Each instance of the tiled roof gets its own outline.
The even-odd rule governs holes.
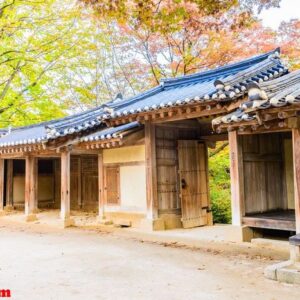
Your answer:
[[[70,134],[82,132],[96,127],[100,127],[102,123],[100,120],[103,113],[103,106],[82,113],[51,121],[33,125],[29,126],[20,127],[4,130],[1,133],[0,143],[0,147],[8,147],[13,146],[33,144],[45,142],[52,139]]]
[[[112,110],[110,114],[105,116],[107,118],[113,118],[137,114],[142,112],[155,111],[162,108],[183,105],[191,103],[199,103],[215,101],[230,101],[235,99],[244,95],[247,85],[251,82],[259,82],[266,81],[279,76],[287,72],[280,60],[277,50],[236,63],[232,64],[212,70],[172,79],[166,79],[161,82],[160,86],[132,98],[114,103],[110,103],[109,106]]]
[[[211,70],[172,79],[166,79],[162,80],[160,85],[136,96],[128,99],[122,100],[118,99],[107,103],[96,108],[79,114],[35,125],[4,130],[0,131],[0,147],[7,147],[21,145],[33,144],[45,142],[64,136],[76,133],[83,135],[90,134],[91,129],[92,131],[105,127],[105,120],[142,112],[159,110],[161,108],[188,104],[191,103],[199,103],[215,101],[230,101],[238,98],[244,95],[248,83],[260,83],[281,76],[287,72],[279,58],[278,48],[276,50],[244,60],[241,62],[231,64]]]
[[[238,109],[226,115],[213,120],[213,126],[217,126],[221,124],[232,124],[239,123],[243,121],[251,121],[258,118],[257,112],[273,107],[282,107],[294,105],[300,103],[300,70],[297,70],[286,75],[266,82],[255,84],[249,84],[247,88],[248,98]]]
[[[91,134],[81,138],[82,143],[83,142],[87,142],[103,140],[109,140],[114,138],[118,138],[122,139],[124,134],[135,129],[139,128],[142,125],[137,122],[133,122],[115,127],[111,127],[103,129]]]

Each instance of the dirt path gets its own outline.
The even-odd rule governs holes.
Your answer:
[[[11,289],[13,299],[136,299],[186,299],[265,299],[300,299],[300,287],[269,281],[263,277],[263,268],[271,262],[262,260],[251,260],[241,256],[226,256],[211,252],[168,247],[140,242],[118,237],[111,234],[84,231],[76,229],[62,230],[35,225],[27,226],[7,224],[0,220],[0,289]]]

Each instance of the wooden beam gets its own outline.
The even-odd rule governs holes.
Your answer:
[[[295,229],[295,221],[289,220],[278,219],[274,219],[258,217],[254,217],[248,216],[249,217],[244,217],[242,218],[243,222],[243,225],[250,226],[248,227],[262,228],[280,230],[294,231]]]
[[[238,136],[237,131],[232,131],[228,133],[230,156],[230,166],[231,188],[231,195],[232,217],[232,225],[242,226],[242,218],[244,215],[244,193],[243,162],[242,151],[240,142]]]
[[[166,121],[166,123],[161,123],[157,124],[157,126],[162,127],[172,128],[177,127],[175,128],[190,129],[199,129],[199,123],[197,121],[191,120],[185,120],[183,121],[173,121],[175,122],[169,121],[171,122]]]
[[[162,123],[168,121],[177,121],[190,119],[208,117],[213,116],[213,115],[226,113],[227,111],[224,107],[220,109],[215,106],[214,107],[210,107],[210,108],[208,111],[205,106],[200,106],[201,110],[199,111],[196,110],[191,112],[192,113],[187,114],[183,112],[182,113],[178,113],[170,117],[170,116],[167,117],[163,119],[157,119],[153,122],[156,123]]]
[[[13,206],[13,161],[14,160],[11,159],[7,160],[7,168],[6,185],[6,207],[8,208],[12,208]]]
[[[215,142],[220,141],[227,141],[228,139],[228,134],[226,133],[222,134],[216,134],[204,136],[200,136],[199,139],[202,140]]]
[[[4,183],[5,185],[4,178],[4,161],[5,163],[4,159],[0,159],[0,211],[4,209]]]
[[[103,152],[101,149],[101,151],[98,155],[98,214],[100,219],[103,219],[104,217],[104,203],[105,205],[104,196],[104,167],[103,156]]]
[[[145,124],[145,149],[146,171],[146,179],[147,201],[147,219],[157,219],[158,215],[158,206],[157,183],[157,179],[156,156],[156,148],[155,129],[155,125],[147,121]]]
[[[227,113],[239,107],[241,103],[245,102],[245,98],[242,99],[229,104],[221,104],[214,100],[207,102],[195,102],[178,106],[167,107],[159,109],[155,111],[137,113],[128,117],[129,116],[118,117],[114,119],[110,120],[111,124],[117,125],[123,123],[129,122],[129,118],[132,120],[142,121],[143,122],[153,120],[153,123],[163,123],[169,121],[192,119],[197,117],[204,118],[221,114]]]
[[[24,152],[15,152],[7,153],[7,151],[12,150],[16,151],[15,150],[17,149],[6,149],[4,150],[0,150],[1,151],[2,151],[1,156],[1,158],[8,159],[25,159],[29,154],[30,153]],[[31,157],[32,156],[44,158],[53,158],[60,157],[60,154],[53,151],[42,150],[40,151],[34,151],[30,152]]]
[[[287,119],[288,128],[292,128],[296,129],[300,128],[300,118],[296,117],[291,117]]]
[[[38,206],[37,192],[38,186],[38,159],[32,156],[28,156],[25,160],[25,216],[31,218],[30,216],[35,214],[37,210]],[[34,220],[36,218],[34,218],[30,220]]]
[[[300,129],[292,129],[293,152],[294,175],[294,180],[295,200],[295,208],[296,228],[296,234],[300,233]]]
[[[60,215],[63,220],[69,219],[70,215],[70,151],[66,150],[61,153],[61,210]]]
[[[274,126],[273,125],[268,128],[262,126],[257,129],[253,131],[252,128],[246,128],[242,131],[239,131],[239,135],[246,135],[261,134],[277,132],[289,132],[290,130],[289,128]],[[266,126],[268,125],[266,124],[265,124]]]

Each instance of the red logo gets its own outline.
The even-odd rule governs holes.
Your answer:
[[[11,293],[10,289],[0,289],[0,298],[9,298],[11,297]]]

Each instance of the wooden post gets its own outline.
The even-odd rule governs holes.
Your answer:
[[[70,152],[68,151],[63,151],[61,154],[61,214],[60,212],[61,219],[65,220],[69,219],[70,215]]]
[[[10,210],[11,209],[13,208],[13,161],[12,159],[8,159],[7,162],[6,187],[6,209]]]
[[[0,159],[0,210],[1,212],[4,208],[4,159]]]
[[[244,189],[243,166],[243,162],[242,151],[240,143],[239,143],[237,131],[231,131],[228,136],[229,140],[230,158],[230,167],[231,189],[231,196],[232,218],[232,225],[242,226],[242,218],[244,215]]]
[[[155,129],[155,125],[150,123],[149,121],[145,121],[145,142],[146,174],[146,178],[147,200],[147,218],[154,220],[158,218],[158,206],[157,185],[157,180],[156,157],[156,148]]]
[[[26,161],[25,172],[25,215],[28,221],[32,221],[37,219],[36,218],[34,214],[36,213],[38,201],[37,196],[38,169],[37,166],[38,162],[37,158],[31,156],[27,156],[25,160]]]
[[[300,129],[292,129],[293,152],[293,156],[294,174],[294,180],[295,200],[295,208],[296,228],[296,233],[299,234],[300,232]]]
[[[78,175],[77,173],[78,184],[77,189],[78,187],[78,205],[81,209],[83,207],[82,194],[82,175],[81,177],[82,173],[81,162],[81,157],[80,157],[77,159],[78,163],[78,170],[77,168]]]
[[[103,152],[101,149],[101,151],[98,155],[98,212],[99,218],[100,220],[104,218],[104,175],[103,156]]]

